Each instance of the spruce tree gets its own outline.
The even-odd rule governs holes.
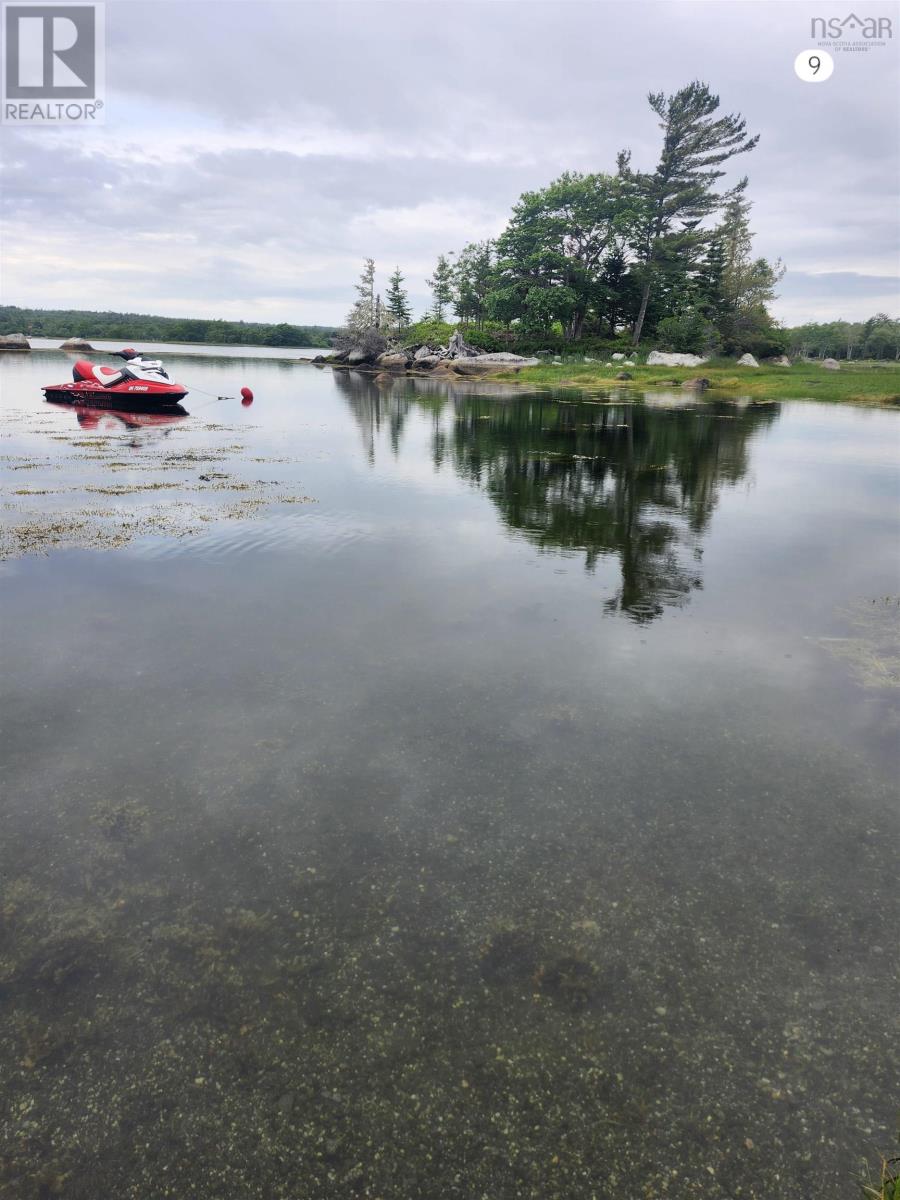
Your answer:
[[[391,327],[399,333],[409,325],[412,315],[407,292],[402,286],[405,278],[397,265],[389,280],[385,305]]]
[[[425,281],[432,290],[433,300],[429,315],[438,322],[443,321],[445,309],[453,302],[453,269],[446,255],[440,253],[432,278]]]

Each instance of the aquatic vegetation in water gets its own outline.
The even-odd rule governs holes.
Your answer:
[[[75,907],[46,911],[38,907],[20,913],[6,942],[5,952],[0,959],[0,984],[26,989],[33,987],[57,990],[64,989],[98,971],[106,960],[108,934],[96,912],[86,907]]]
[[[534,937],[527,932],[513,929],[499,932],[481,947],[481,976],[488,982],[497,984],[522,983],[531,979],[539,966],[540,954],[538,945]]]
[[[864,1197],[868,1200],[900,1200],[900,1156],[889,1159],[882,1158],[877,1174],[873,1176],[871,1167],[866,1163],[863,1169],[863,1176],[860,1186]]]
[[[596,966],[586,959],[573,955],[568,955],[558,959],[541,971],[537,981],[542,990],[573,1012],[578,1012],[588,1007],[595,998],[599,976]]]
[[[132,844],[142,836],[146,829],[149,816],[148,808],[132,800],[117,800],[105,799],[97,802],[93,808],[92,818],[96,826],[111,840],[127,845]]]
[[[855,631],[855,636],[841,637],[824,637],[813,639],[827,652],[847,663],[858,683],[865,688],[900,688],[900,597],[886,596],[862,601],[841,613]]]
[[[49,1200],[56,1196],[64,1196],[67,1181],[70,1176],[71,1172],[62,1171],[52,1166],[39,1169],[16,1182],[23,1187],[22,1196],[23,1200]]]
[[[248,938],[259,936],[266,932],[270,924],[270,915],[266,913],[261,914],[249,909],[228,910],[225,919],[225,928],[237,937]]]
[[[210,439],[233,431],[227,426],[198,423],[163,433],[179,438],[180,446],[146,437],[146,430],[122,430],[120,435],[86,440],[73,434],[47,434],[42,425],[42,413],[23,413],[11,419],[26,435],[38,433],[59,445],[58,458],[42,461],[26,455],[3,456],[8,470],[39,470],[47,474],[30,487],[7,488],[4,507],[8,515],[0,530],[0,559],[47,552],[55,548],[72,547],[108,550],[125,547],[138,538],[155,535],[181,538],[198,535],[217,522],[252,519],[270,505],[314,504],[312,497],[280,480],[243,479],[247,462],[297,462],[293,457],[256,455],[248,459],[244,443],[183,444],[186,436]],[[70,493],[111,498],[116,506],[103,509],[71,501]],[[163,482],[153,477],[156,472],[166,472],[172,477]],[[66,477],[67,483],[51,486],[57,477]],[[122,472],[128,472],[128,482],[120,481]]]
[[[620,412],[550,405],[520,423],[515,402],[479,412],[460,398],[447,416],[442,469],[456,464],[500,508],[524,575],[478,559],[462,600],[429,560],[364,554],[350,570],[294,571],[282,591],[263,572],[206,570],[201,557],[139,591],[126,587],[129,564],[67,556],[7,573],[20,605],[10,685],[16,745],[5,777],[0,844],[0,1196],[17,1200],[198,1200],[440,1196],[567,1200],[635,1198],[770,1200],[854,1195],[864,1153],[890,1144],[894,1079],[883,1048],[896,983],[892,801],[839,722],[823,745],[790,723],[778,695],[735,677],[686,611],[645,642],[632,620],[679,603],[722,483],[747,478],[760,413],[729,419],[640,414],[624,429]],[[630,572],[615,621],[573,602],[574,562],[589,549],[597,572],[584,601]],[[231,461],[166,468],[210,506],[230,502]],[[64,613],[65,655],[53,656],[40,600]],[[157,451],[114,449],[123,470],[159,471]],[[227,581],[227,602],[198,606],[192,583]],[[569,577],[557,580],[530,546],[566,555]],[[408,560],[423,578],[369,594]],[[244,457],[240,477],[270,497],[295,483],[260,483]],[[455,416],[472,423],[454,451]],[[352,617],[377,615],[379,638]]]

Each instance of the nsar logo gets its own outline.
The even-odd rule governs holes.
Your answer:
[[[811,33],[812,37],[840,40],[845,37],[856,36],[865,39],[881,40],[892,38],[892,22],[890,17],[870,17],[860,18],[854,12],[843,18],[811,18]]]

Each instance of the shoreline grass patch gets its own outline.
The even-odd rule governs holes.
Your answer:
[[[615,379],[622,369],[619,362],[610,367],[595,363],[568,362],[523,368],[518,373],[499,372],[492,378],[513,380],[528,385],[616,388],[625,385],[635,390],[682,387],[684,383],[699,376],[709,380],[709,392],[773,399],[809,399],[830,402],[900,406],[900,363],[842,363],[839,371],[827,370],[815,362],[802,362],[789,366],[738,367],[732,360],[711,360],[698,367],[635,366],[626,368],[632,379],[624,381]]]

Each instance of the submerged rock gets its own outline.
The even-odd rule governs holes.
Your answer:
[[[80,338],[73,337],[66,340],[59,348],[65,351],[93,352],[94,348],[88,341]]]
[[[710,380],[705,377],[696,377],[685,381],[680,385],[684,389],[699,391],[705,391],[710,385]]]
[[[692,354],[663,352],[655,350],[649,354],[645,365],[652,366],[660,365],[669,366],[699,366],[709,360],[705,357]]]

